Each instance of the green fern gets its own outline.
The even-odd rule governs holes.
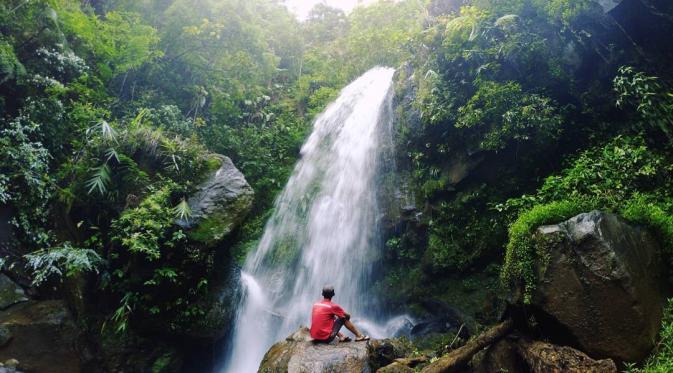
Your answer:
[[[37,286],[45,282],[50,279],[57,279],[61,280],[65,277],[71,277],[81,273],[88,272],[99,273],[99,268],[104,265],[104,261],[96,251],[89,249],[85,249],[72,246],[69,242],[65,242],[62,247],[58,247],[39,250],[25,255],[27,267],[32,270],[33,278],[33,285]]]

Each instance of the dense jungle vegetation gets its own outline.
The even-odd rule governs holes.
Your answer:
[[[384,270],[374,286],[402,310],[428,298],[443,299],[487,325],[497,319],[511,285],[524,284],[526,297],[535,285],[534,263],[539,259],[530,232],[542,224],[556,223],[591,209],[607,210],[651,229],[660,241],[670,271],[673,267],[673,48],[657,27],[673,27],[673,6],[658,4],[664,24],[635,32],[628,28],[643,19],[609,16],[597,2],[586,0],[422,0],[382,1],[348,13],[319,4],[302,23],[275,0],[7,0],[0,2],[0,216],[3,220],[0,268],[39,299],[66,298],[83,329],[102,345],[135,335],[147,336],[159,330],[180,333],[207,313],[202,303],[222,263],[239,263],[256,244],[275,197],[285,183],[314,118],[348,82],[377,64],[398,68],[395,85],[397,185],[409,194],[414,206],[386,219]],[[195,244],[174,221],[191,215],[186,199],[205,176],[220,166],[216,154],[229,156],[256,192],[252,212],[221,249]],[[666,371],[673,363],[672,313],[668,308],[660,354],[646,363],[646,371]],[[154,363],[159,370],[166,359]]]

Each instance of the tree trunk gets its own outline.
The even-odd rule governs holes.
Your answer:
[[[421,373],[441,373],[456,372],[465,367],[474,355],[485,347],[491,344],[504,336],[512,330],[513,326],[513,321],[509,319],[501,323],[482,333],[477,337],[467,342],[467,344],[451,352],[423,369]]]

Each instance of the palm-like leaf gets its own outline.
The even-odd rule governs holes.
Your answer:
[[[177,219],[185,220],[189,220],[190,219],[192,215],[192,211],[189,205],[185,199],[183,198],[179,204],[173,209],[174,214]]]
[[[178,155],[181,150],[181,144],[177,138],[175,139],[164,139],[162,142],[162,154],[167,158],[164,162],[164,167],[168,169],[173,169],[178,172],[180,171],[179,163],[178,162],[182,158]]]
[[[106,162],[100,166],[92,168],[93,174],[91,178],[86,182],[86,186],[89,188],[87,193],[92,195],[92,192],[97,191],[100,195],[104,195],[107,190],[111,180],[111,171]]]
[[[115,129],[111,126],[111,124],[104,120],[101,120],[98,125],[101,137],[106,140],[116,142],[116,138],[117,134]]]
[[[110,142],[117,142],[117,132],[112,125],[108,122],[104,120],[101,120],[86,130],[87,137],[92,135],[95,136],[99,136],[104,140]]]
[[[130,126],[130,127],[135,128],[139,127],[143,122],[143,120],[148,111],[147,109],[143,108],[138,113],[135,118],[131,121]]]
[[[120,162],[120,158],[118,153],[114,148],[110,148],[105,152],[106,160],[108,161],[113,158],[119,163]]]

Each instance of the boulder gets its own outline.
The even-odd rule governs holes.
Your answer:
[[[183,356],[184,350],[193,346],[184,341],[179,348],[170,338],[146,337],[140,336],[132,328],[123,334],[119,334],[110,328],[105,328],[100,336],[100,343],[92,353],[92,359],[82,366],[81,372],[114,372],[118,373],[127,372],[180,372],[184,362]],[[198,368],[189,371],[202,372]],[[194,368],[195,364],[190,366]]]
[[[6,368],[12,369],[16,369],[19,365],[19,364],[18,360],[14,359],[9,359],[3,363]]]
[[[646,230],[631,225],[614,215],[597,211],[576,216],[560,224],[540,227],[535,235],[540,259],[537,266],[538,283],[532,298],[532,306],[543,331],[554,339],[575,345],[594,358],[613,358],[620,361],[639,361],[646,357],[654,345],[661,323],[664,294],[664,277],[657,243]]]
[[[526,367],[519,356],[517,349],[516,341],[511,338],[504,338],[489,346],[488,348],[474,356],[471,363],[472,369],[475,373],[508,372],[518,372],[527,371]]]
[[[21,369],[28,372],[75,373],[80,371],[80,363],[79,356],[75,348],[77,336],[76,326],[64,302],[57,300],[47,301],[28,301],[13,306],[6,310],[0,312],[0,327],[8,330],[12,337],[6,345],[0,348],[0,361],[6,361],[10,359],[16,359],[21,362]]]
[[[416,323],[411,330],[411,337],[415,339],[435,334],[454,333],[460,332],[460,337],[467,340],[470,336],[470,331],[474,329],[473,325],[473,321],[469,319],[458,310],[441,301],[430,299],[419,301],[419,305],[426,311],[426,316]]]
[[[18,370],[19,365],[19,361],[15,359],[10,359],[3,362],[5,363],[0,363],[0,373],[20,373],[22,372]]]
[[[517,348],[520,355],[527,364],[530,372],[535,373],[617,373],[618,371],[614,361],[609,359],[597,360],[592,359],[582,352],[567,346],[558,346],[548,343],[540,341],[529,341],[525,339],[520,339],[517,343]]]
[[[478,373],[503,372],[559,373],[563,372],[576,373],[617,373],[615,362],[609,359],[597,360],[592,359],[582,352],[567,346],[560,346],[540,341],[536,341],[517,335],[511,335],[491,345],[482,353],[475,355],[471,363],[473,372]]]
[[[0,326],[0,347],[2,347],[6,345],[11,339],[12,338],[12,334],[10,330],[5,326]]]
[[[409,355],[412,351],[412,344],[405,338],[389,338],[391,339],[375,340],[371,340],[369,343],[369,355],[370,365],[373,370],[390,365],[395,362],[396,359]]]
[[[285,340],[274,344],[265,355],[257,372],[263,373],[282,372],[295,373],[314,372],[355,373],[367,373],[372,372],[370,365],[370,350],[368,342],[357,342],[339,343],[335,341],[329,344],[311,342],[308,328],[302,327]]]
[[[12,281],[9,277],[4,274],[0,274],[0,310],[4,310],[11,306],[28,300],[25,295],[24,290],[18,285]]]
[[[186,220],[179,219],[176,223],[188,231],[189,236],[194,240],[211,246],[220,241],[235,229],[243,220],[252,207],[254,192],[242,173],[237,169],[229,158],[224,156],[219,156],[222,162],[220,168],[205,181],[198,186],[196,192],[187,200],[192,213],[190,218]]]

